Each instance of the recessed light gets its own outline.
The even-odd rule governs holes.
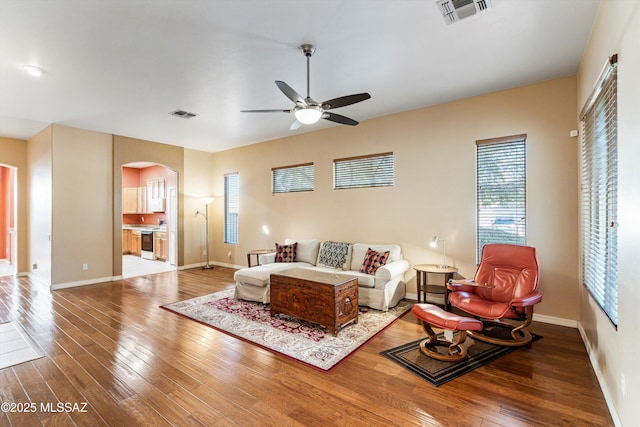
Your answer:
[[[31,65],[23,65],[22,67],[26,72],[35,77],[40,77],[44,73],[43,69],[37,66]]]

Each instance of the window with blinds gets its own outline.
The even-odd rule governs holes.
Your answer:
[[[599,79],[594,92],[587,103],[581,115],[581,128],[582,133],[581,152],[582,264],[582,276],[584,285],[616,327],[618,322],[617,309],[617,193],[618,172],[617,161],[617,56],[613,56],[609,61]]]
[[[314,191],[314,163],[306,163],[304,164],[273,168],[272,169],[272,193],[282,193],[306,191]]]
[[[236,244],[238,243],[238,227],[239,205],[239,173],[225,174],[224,181],[224,239],[225,243]]]
[[[477,259],[479,263],[484,244],[491,243],[504,243],[520,245],[525,245],[526,238],[526,134],[507,137],[476,141],[477,207]]]
[[[334,160],[334,189],[340,189],[369,187],[394,186],[394,161],[393,152],[353,157]]]

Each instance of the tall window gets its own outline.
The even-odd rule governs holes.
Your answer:
[[[238,226],[239,204],[239,173],[225,174],[224,181],[224,188],[225,192],[224,197],[225,202],[224,209],[225,209],[224,238],[225,243],[236,244],[238,243]]]
[[[393,152],[385,153],[354,157],[339,159],[334,159],[334,189],[356,188],[363,187],[394,186],[394,161]]]
[[[591,294],[613,323],[617,325],[617,183],[618,179],[617,154],[617,56],[612,56],[597,83],[596,88],[586,105],[581,116],[582,133],[581,150],[582,243],[582,275],[584,284]]]
[[[505,243],[521,245],[526,243],[526,135],[517,135],[508,137],[476,141],[477,168],[477,261],[481,258],[482,247],[489,243]]]
[[[307,163],[298,165],[272,168],[272,193],[280,193],[306,191],[313,191],[314,187],[314,163]]]

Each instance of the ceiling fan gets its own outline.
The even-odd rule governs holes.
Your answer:
[[[289,129],[293,130],[297,129],[303,124],[313,124],[322,119],[346,125],[355,126],[359,122],[350,118],[334,113],[327,111],[333,109],[342,107],[357,103],[372,98],[368,93],[360,93],[336,98],[322,102],[318,102],[312,99],[309,94],[310,90],[309,80],[310,70],[310,57],[314,54],[316,47],[310,44],[303,44],[298,47],[303,53],[307,59],[307,95],[305,99],[286,83],[282,81],[275,81],[276,85],[289,99],[295,103],[294,107],[290,109],[245,110],[240,112],[257,113],[266,113],[275,112],[294,113],[296,119]]]

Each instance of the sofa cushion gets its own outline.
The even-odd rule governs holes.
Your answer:
[[[280,245],[277,243],[275,243],[276,249],[275,263],[282,263],[286,262],[288,263],[296,261],[296,254],[297,242],[290,245]]]
[[[390,244],[388,245],[374,245],[362,243],[354,243],[352,253],[351,267],[349,270],[359,271],[364,261],[365,256],[369,248],[378,252],[384,252],[389,251],[389,257],[387,262],[394,262],[402,259],[401,249],[399,245]]]
[[[249,268],[245,268],[238,270],[234,273],[234,280],[242,283],[246,285],[261,286],[265,286],[269,284],[270,274],[282,272],[291,268],[302,267],[313,267],[313,264],[298,262],[292,263],[276,263],[266,264]]]
[[[321,266],[337,268],[347,270],[350,268],[350,257],[352,244],[340,242],[324,241],[320,247],[320,248],[317,260],[317,265]]]
[[[366,274],[375,275],[378,268],[386,264],[387,260],[389,257],[389,251],[383,252],[378,252],[371,249],[368,249],[360,269],[359,271]]]
[[[320,245],[320,241],[315,239],[301,240],[285,239],[285,245],[289,245],[297,242],[296,255],[296,261],[309,263],[315,265],[317,261]]]

